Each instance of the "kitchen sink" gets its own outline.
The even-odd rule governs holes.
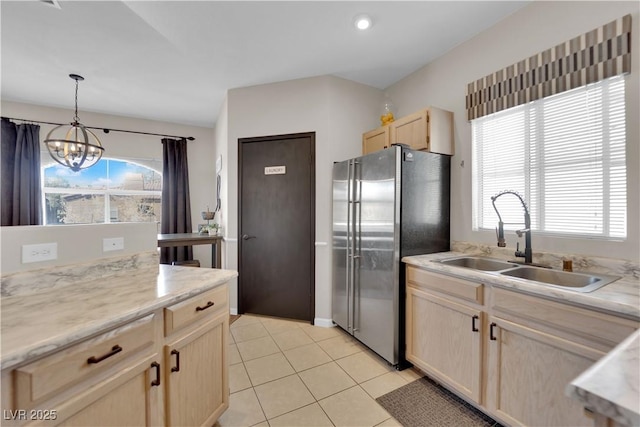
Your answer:
[[[516,263],[477,256],[462,256],[435,261],[445,265],[470,269],[486,272],[488,274],[506,276],[547,285],[577,292],[591,292],[601,287],[618,280],[620,277],[601,274],[569,272],[554,270],[547,267],[540,267],[529,265],[524,265]]]
[[[459,257],[457,258],[452,258],[439,261],[441,264],[447,265],[467,268],[484,271],[498,271],[513,268],[519,266],[516,264],[502,261],[479,257]]]
[[[512,277],[539,282],[563,288],[567,288],[581,292],[590,292],[597,289],[618,279],[620,277],[604,275],[568,272],[532,267],[523,266],[513,269],[499,272],[499,274]]]

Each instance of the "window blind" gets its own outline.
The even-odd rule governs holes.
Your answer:
[[[506,189],[517,191],[526,200],[530,210],[532,230],[551,234],[616,239],[625,239],[627,226],[625,143],[625,83],[623,75],[611,78],[487,116],[472,121],[473,159],[474,229],[494,229],[499,222],[490,197]],[[505,224],[505,229],[515,230],[523,227],[523,209],[517,198],[506,195],[495,201]]]

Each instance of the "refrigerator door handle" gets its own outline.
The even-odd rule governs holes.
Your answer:
[[[353,321],[353,331],[354,333],[359,331],[359,323],[357,315],[358,311],[357,302],[360,301],[360,288],[359,284],[360,280],[360,276],[359,272],[360,268],[361,256],[359,255],[354,255],[354,287],[353,294],[354,292],[353,307],[353,314],[354,312]]]
[[[362,186],[362,165],[355,159],[354,164],[354,224],[353,275],[353,333],[359,331],[359,310],[358,303],[360,300],[360,277],[361,255],[361,231],[362,226],[361,221],[362,217],[361,212]]]
[[[346,248],[347,278],[346,282],[347,310],[347,327],[348,333],[352,331],[353,314],[352,310],[353,292],[353,236],[352,232],[353,216],[353,168],[354,170],[353,160],[350,160],[347,165],[347,175],[348,179],[347,192],[348,207],[347,212],[347,241]]]

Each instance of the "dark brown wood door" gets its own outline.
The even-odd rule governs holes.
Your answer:
[[[239,139],[239,312],[258,314],[311,321],[314,316],[315,212],[315,133],[298,134]]]

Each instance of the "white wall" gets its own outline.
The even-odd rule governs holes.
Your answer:
[[[0,270],[3,275],[55,266],[89,262],[102,258],[119,257],[143,252],[152,251],[157,248],[157,231],[154,223],[119,223],[117,224],[99,224],[60,226],[36,226],[0,227]],[[57,259],[32,263],[22,263],[22,245],[57,243]],[[103,239],[123,237],[124,241],[124,250],[103,252]]]
[[[208,205],[212,210],[215,205],[215,150],[213,129],[118,116],[79,111],[79,115],[82,123],[86,126],[129,130],[181,136],[194,136],[195,140],[188,143],[188,153],[192,223],[196,231],[198,224],[203,222],[200,212],[205,211]],[[161,137],[117,132],[104,133],[96,132],[105,149],[105,157],[132,159],[152,159],[162,161],[162,150]],[[73,117],[73,110],[2,101],[1,108],[3,116],[60,123],[69,123]],[[194,258],[199,260],[204,267],[211,267],[211,250],[209,245],[194,246]],[[55,126],[42,124],[39,136],[43,141],[47,133]],[[43,145],[42,159],[46,160],[50,156]]]
[[[549,251],[561,253],[573,253],[626,259],[638,261],[640,257],[640,194],[638,186],[640,179],[640,136],[638,120],[640,91],[639,67],[640,59],[639,16],[640,2],[593,1],[579,2],[536,1],[471,40],[455,48],[435,61],[388,88],[387,92],[398,109],[398,117],[430,105],[454,111],[456,155],[452,158],[451,240],[495,244],[495,232],[473,232],[472,226],[471,133],[470,123],[466,120],[465,101],[465,90],[468,83],[625,15],[632,13],[632,70],[626,82],[627,110],[628,239],[623,242],[548,237],[533,234],[533,251]]]
[[[232,254],[237,253],[237,234],[230,234],[228,225],[229,211],[228,192],[230,171],[228,151],[229,152],[228,142],[228,100],[226,96],[219,111],[215,129],[215,149],[216,157],[222,158],[221,183],[220,195],[221,203],[220,210],[216,216],[216,218],[223,227],[223,231],[224,239],[222,245],[222,268],[229,269],[237,270],[237,256]],[[230,300],[233,302],[237,301],[237,277],[229,281]],[[231,303],[230,308],[231,314],[237,314],[237,303]]]
[[[226,236],[237,239],[238,235],[237,209],[238,197],[237,177],[238,171],[238,138],[308,132],[316,132],[316,308],[315,319],[321,323],[331,320],[331,206],[332,202],[331,187],[332,163],[361,154],[361,135],[363,130],[377,127],[382,93],[378,89],[330,76],[311,78],[230,90],[228,94],[228,126],[227,153],[223,161],[229,168],[225,169],[226,193],[223,201]],[[228,268],[237,268],[237,240],[227,242],[227,256]],[[237,308],[237,289],[231,289],[231,307]]]

